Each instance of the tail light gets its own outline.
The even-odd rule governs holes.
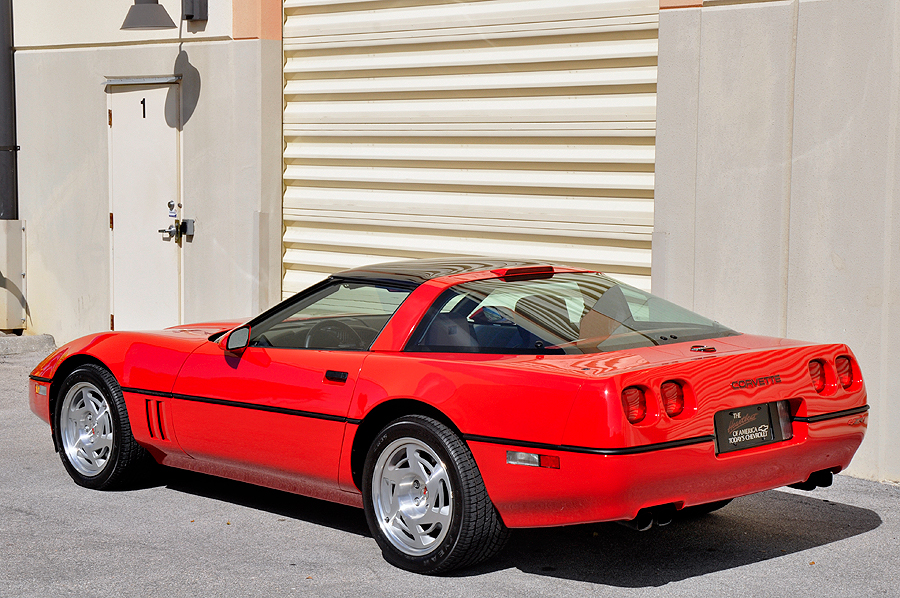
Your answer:
[[[809,371],[815,390],[820,393],[826,388],[826,380],[824,363],[820,360],[813,360],[809,362]]]
[[[630,423],[634,424],[638,423],[644,419],[647,413],[646,400],[643,390],[637,387],[628,387],[622,391],[622,402],[626,417]]]
[[[851,361],[848,356],[840,356],[835,359],[835,364],[837,371],[839,380],[843,388],[847,389],[853,384],[853,370]]]
[[[666,414],[670,417],[674,417],[682,413],[684,409],[684,392],[683,388],[678,382],[672,381],[667,381],[661,385],[661,394]]]

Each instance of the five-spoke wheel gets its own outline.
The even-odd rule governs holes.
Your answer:
[[[471,453],[459,437],[443,423],[425,416],[412,415],[393,421],[381,431],[370,448],[363,475],[363,497],[368,524],[386,559],[394,565],[420,573],[438,573],[480,562],[496,554],[506,541],[507,531],[490,501]]]
[[[76,369],[66,377],[60,389],[55,411],[55,433],[62,461],[67,471],[77,484],[96,489],[111,489],[124,482],[150,459],[147,453],[133,438],[121,389],[110,372],[99,365],[85,364]]]
[[[68,389],[63,399],[59,414],[59,432],[65,456],[73,468],[82,476],[94,477],[102,473],[111,456],[113,445],[113,427],[109,403],[97,386],[90,382],[77,382]]]
[[[407,437],[395,440],[382,451],[377,460],[373,474],[372,500],[379,526],[386,538],[400,551],[413,556],[426,554],[446,537],[453,512],[452,500],[453,490],[451,482],[438,455],[427,445],[415,438]]]

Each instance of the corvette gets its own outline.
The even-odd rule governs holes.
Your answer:
[[[832,475],[847,467],[864,437],[867,418],[866,390],[856,359],[844,344],[818,344],[743,334],[596,272],[551,264],[477,258],[396,261],[337,273],[249,321],[178,326],[155,332],[101,332],[66,344],[38,365],[30,376],[30,409],[51,426],[53,444],[67,472],[78,485],[100,490],[129,487],[156,462],[364,508],[370,531],[390,564],[429,575],[483,562],[501,550],[510,529],[618,520],[640,530],[669,523],[678,512],[707,513],[740,496],[788,485],[809,490],[831,484]]]

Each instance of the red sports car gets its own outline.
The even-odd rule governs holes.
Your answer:
[[[787,485],[808,489],[830,485],[832,474],[846,468],[865,435],[868,405],[859,366],[848,347],[745,335],[593,271],[547,264],[462,258],[381,263],[336,274],[246,323],[214,323],[175,327],[157,332],[103,332],[71,342],[45,359],[30,375],[30,408],[51,426],[54,445],[71,477],[82,486],[105,490],[133,482],[153,460],[169,466],[213,474],[363,508],[372,533],[388,561],[413,572],[438,573],[480,562],[502,549],[509,528],[620,520],[640,529],[668,523],[679,510],[710,512],[736,497]]]

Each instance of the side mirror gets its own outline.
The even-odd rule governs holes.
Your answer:
[[[224,337],[224,345],[223,349],[230,352],[239,353],[248,347],[251,328],[245,325],[233,330]],[[219,346],[223,346],[221,342]]]

